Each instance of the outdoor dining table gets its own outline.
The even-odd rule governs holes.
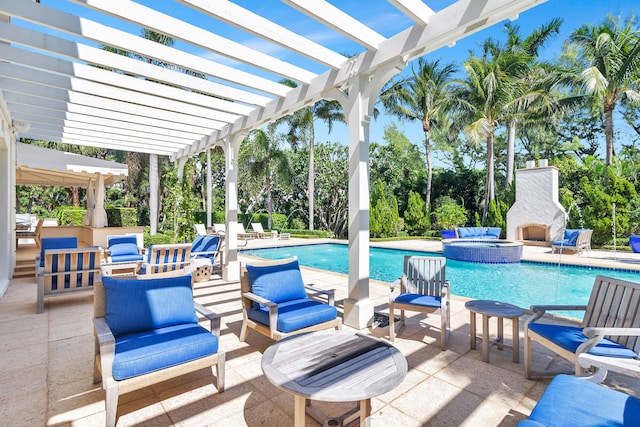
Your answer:
[[[343,331],[328,330],[302,334],[286,338],[271,345],[263,355],[261,364],[263,372],[270,382],[280,389],[294,394],[294,426],[299,427],[305,425],[305,413],[323,425],[338,426],[348,425],[359,419],[361,425],[370,425],[371,399],[392,390],[403,381],[407,373],[407,363],[405,357],[391,344],[369,336]],[[317,401],[338,402],[358,402],[355,408],[338,417],[332,418],[325,415],[311,403],[312,399]]]

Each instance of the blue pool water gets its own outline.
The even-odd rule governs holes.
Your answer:
[[[527,308],[534,304],[586,304],[596,276],[600,274],[640,283],[640,272],[620,271],[595,268],[586,268],[527,262],[512,264],[485,264],[448,260],[446,275],[450,281],[452,294],[477,299],[490,299],[506,302]],[[271,259],[279,259],[296,255],[301,265],[340,273],[348,274],[348,245],[338,244],[319,244],[263,249],[243,250],[242,254]],[[402,273],[404,255],[423,255],[441,256],[435,253],[370,247],[370,278],[392,283]],[[574,312],[573,317],[582,317],[582,312]],[[572,313],[561,313],[568,315]]]

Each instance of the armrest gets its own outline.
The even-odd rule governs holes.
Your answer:
[[[551,310],[576,311],[586,311],[587,307],[586,305],[533,305],[529,308],[534,314],[526,320],[525,324],[525,328],[529,324],[534,322],[545,314],[546,311]]]
[[[195,258],[202,255],[217,255],[219,251],[215,250],[216,251],[206,251],[192,252],[191,254],[191,258]]]
[[[397,286],[401,284],[402,280],[402,278],[399,278],[390,284],[390,292],[393,293],[396,287]]]
[[[112,367],[115,354],[115,339],[105,319],[105,318],[93,318],[94,328],[94,332],[96,343],[99,349],[99,354],[95,357],[99,356],[103,385],[107,381],[112,378]]]
[[[605,327],[585,327],[583,332],[589,339],[576,348],[576,355],[587,352],[594,347],[606,336],[640,336],[640,328],[627,328]]]
[[[210,321],[210,329],[213,334],[219,337],[220,333],[221,315],[198,303],[194,302],[195,310],[203,316]]]
[[[328,299],[328,304],[333,306],[334,305],[335,297],[335,290],[327,290],[315,287],[314,285],[310,284],[306,284],[305,287],[307,289],[318,294],[326,295]]]
[[[277,308],[277,304],[271,301],[250,292],[245,292],[241,295],[259,304],[263,305],[267,307],[276,306]]]

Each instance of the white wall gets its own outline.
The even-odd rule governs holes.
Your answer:
[[[1,92],[0,93],[0,299],[7,289],[15,267],[15,241],[14,237],[15,221],[15,137],[12,132],[11,123]]]

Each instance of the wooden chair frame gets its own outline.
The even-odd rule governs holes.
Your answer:
[[[190,270],[191,266],[191,243],[184,243],[182,244],[168,244],[152,245],[149,249],[149,255],[147,259],[143,261],[145,274],[165,272],[182,269]]]
[[[560,372],[550,371],[533,371],[531,357],[532,341],[538,342],[574,364],[575,375],[585,375],[585,370],[578,360],[581,354],[586,353],[606,337],[638,353],[640,349],[640,284],[604,276],[598,274],[587,305],[549,305],[531,306],[531,311],[535,314],[525,321],[524,336],[524,365],[526,378],[552,376]],[[574,353],[566,350],[555,343],[543,337],[529,329],[529,325],[540,320],[547,310],[574,310],[585,311],[580,327],[583,333],[588,339],[578,347]]]
[[[93,291],[95,284],[101,282],[100,257],[101,248],[90,248],[58,249],[46,250],[44,254],[44,268],[36,267],[37,295],[37,313],[42,313],[44,309],[44,299],[49,297],[65,295],[85,291]],[[53,289],[53,277],[57,278],[57,288]],[[82,259],[81,268],[77,268],[80,256]],[[64,284],[66,279],[69,283],[67,288]],[[54,256],[58,258],[54,265]],[[93,266],[90,265],[93,256]]]
[[[446,277],[446,257],[416,256],[405,256],[403,275],[391,284],[389,302],[389,333],[391,342],[395,341],[396,329],[395,310],[400,310],[400,320],[397,324],[399,329],[405,324],[405,311],[411,311],[425,313],[433,313],[439,311],[441,319],[441,329],[440,348],[445,351],[450,325],[450,284]],[[440,297],[440,307],[436,308],[407,303],[396,302],[396,297],[403,293],[412,293]],[[400,290],[398,295],[393,292],[399,284]]]

